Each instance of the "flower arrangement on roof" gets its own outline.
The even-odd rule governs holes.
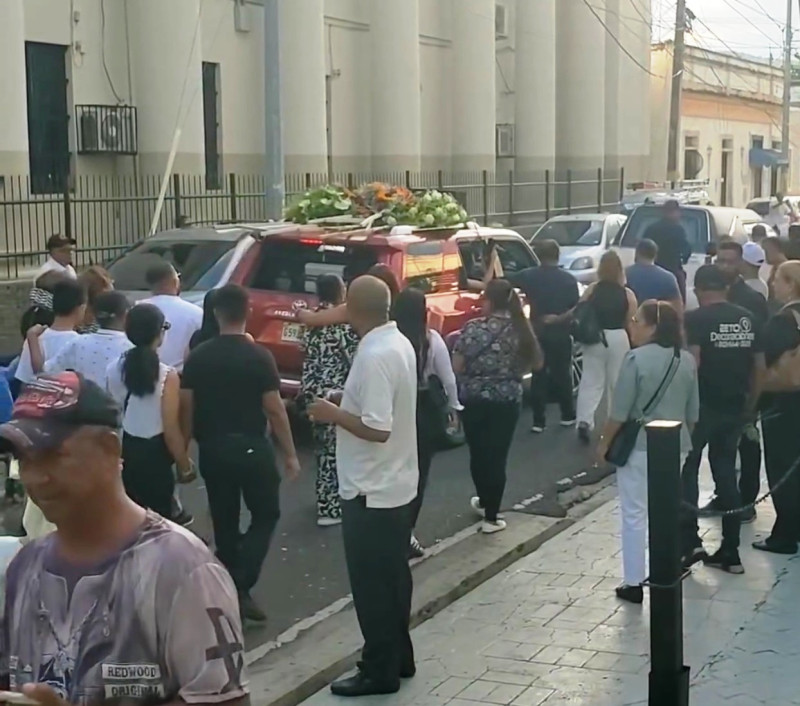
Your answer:
[[[335,221],[340,222],[374,217],[374,224],[380,226],[408,225],[419,228],[436,228],[453,227],[467,221],[467,212],[452,195],[435,189],[416,193],[404,187],[378,182],[372,182],[352,191],[340,186],[330,185],[309,190],[285,211],[285,219],[298,223]]]

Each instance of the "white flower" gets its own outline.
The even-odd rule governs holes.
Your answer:
[[[419,208],[417,206],[413,206],[408,210],[408,215],[412,218],[416,217],[417,216],[419,212]]]
[[[350,209],[351,205],[350,200],[345,199],[341,199],[334,204],[334,207],[338,210],[342,211],[346,211]]]
[[[387,224],[391,227],[393,227],[397,225],[397,219],[393,216],[388,216],[386,219]]]
[[[330,200],[332,199],[322,198],[319,200],[320,205],[327,206],[331,205],[332,201]]]
[[[456,215],[459,211],[460,207],[456,202],[452,201],[451,200],[446,206],[447,211],[451,213],[456,213]]]
[[[434,216],[431,214],[426,214],[423,220],[423,223],[428,226],[430,226],[434,225],[435,221]]]
[[[459,211],[459,217],[462,221],[466,221],[467,217],[467,213],[465,209],[461,208]]]
[[[445,212],[444,208],[440,207],[439,207],[434,210],[434,215],[437,220],[443,220],[445,217]]]
[[[304,199],[299,202],[299,206],[301,209],[305,209],[309,207],[311,203],[310,199],[306,198],[307,199]]]

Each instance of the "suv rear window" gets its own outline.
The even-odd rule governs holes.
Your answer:
[[[116,289],[126,291],[145,291],[149,289],[146,279],[146,273],[151,266],[163,260],[170,262],[180,274],[183,291],[208,289],[212,285],[208,285],[204,276],[224,258],[228,261],[236,245],[235,240],[215,241],[203,240],[187,241],[147,240],[134,247],[111,264],[108,268]]]
[[[648,228],[662,218],[662,209],[655,207],[642,206],[636,209],[626,223],[622,231],[617,246],[628,248],[635,248]],[[709,242],[708,222],[708,215],[706,211],[699,209],[681,209],[681,222],[694,253],[705,253]]]
[[[263,243],[258,267],[249,285],[254,289],[276,291],[299,294],[316,294],[316,279],[323,274],[335,274],[341,276],[347,284],[354,278],[367,272],[378,260],[379,251],[372,247],[361,245],[348,245],[325,243],[318,241],[293,240],[274,238]]]

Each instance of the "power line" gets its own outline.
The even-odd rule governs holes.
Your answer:
[[[653,73],[649,68],[645,66],[632,54],[625,48],[619,40],[610,30],[606,24],[588,0],[582,0],[583,3],[605,30],[609,37],[611,37],[623,53],[642,70],[649,75],[660,78],[658,75]]]
[[[769,13],[764,7],[759,0],[751,0],[751,2],[757,6],[761,11],[765,17],[771,21],[779,27],[783,27],[783,23],[778,20]],[[738,4],[742,5],[748,9],[752,9],[750,5],[742,0],[735,0]]]
[[[748,17],[743,13],[737,7],[732,4],[731,0],[723,0],[723,2],[735,12],[752,27],[759,32],[771,42],[774,42],[774,37],[772,37],[765,32],[757,25],[753,23],[752,18]]]

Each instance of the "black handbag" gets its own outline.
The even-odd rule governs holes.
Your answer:
[[[604,331],[600,325],[595,309],[590,298],[577,304],[573,312],[571,332],[574,339],[579,343],[585,345],[595,345],[601,343],[607,347]]]
[[[626,465],[635,446],[639,433],[646,422],[647,415],[658,405],[677,371],[680,364],[680,352],[676,349],[675,353],[670,360],[666,371],[658,387],[649,401],[642,410],[642,414],[639,418],[625,421],[618,430],[610,442],[604,459],[610,464],[617,467],[621,467]]]

